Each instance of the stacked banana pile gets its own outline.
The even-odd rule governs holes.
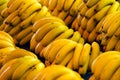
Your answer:
[[[101,41],[101,45],[104,47],[105,51],[111,50],[115,49],[114,50],[120,51],[120,20],[119,22],[120,18],[120,11],[116,12],[107,16],[106,17],[103,23],[104,23],[100,30],[98,31],[100,32],[99,37],[100,37],[99,40]]]
[[[33,26],[32,30],[34,33],[34,34],[31,39],[30,42],[30,50],[35,51],[36,54],[37,52],[37,54],[41,52],[41,50],[53,41],[59,39],[70,39],[77,42],[84,44],[84,40],[85,39],[81,38],[81,34],[77,31],[72,30],[74,29],[69,29],[62,20],[58,18],[53,16],[48,16],[50,17],[46,16],[48,17],[44,17],[35,22],[35,24]]]
[[[96,57],[100,54],[101,54],[100,49],[100,47],[98,43],[94,42],[91,44],[93,45],[91,45],[87,43],[84,44],[78,43],[75,41],[68,39],[60,39],[56,40],[52,42],[40,52],[40,56],[44,58],[45,58],[45,65],[47,66],[57,64],[57,65],[61,65],[66,66],[66,67],[76,71],[80,73],[79,74],[84,75],[88,72],[86,71],[90,71],[91,67],[91,65]]]
[[[3,15],[2,17],[3,11],[7,6],[8,0],[0,0],[0,25],[3,23],[4,19]]]
[[[5,18],[5,19],[2,25],[1,26],[0,30],[2,30],[10,34],[14,39],[16,44],[19,43],[19,45],[25,45],[31,38],[33,34],[32,31],[32,26],[34,23],[36,21],[42,17],[46,16],[50,16],[50,12],[49,14],[47,7],[43,6],[41,6],[41,4],[36,0],[29,0],[31,1],[27,0],[9,0],[6,8],[2,11],[3,13],[2,17],[3,15]]]
[[[92,65],[91,70],[93,74],[89,79],[90,80],[120,80],[120,73],[119,75],[120,71],[120,52],[116,51],[107,51],[97,57],[94,61]]]
[[[71,25],[71,24],[76,17],[79,11],[81,3],[83,3],[83,0],[38,0],[39,2],[40,3],[45,6],[46,6],[53,16],[56,16],[60,18],[64,21],[66,25]]]

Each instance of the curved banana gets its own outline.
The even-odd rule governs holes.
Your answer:
[[[83,17],[81,21],[81,23],[80,27],[85,30],[87,26],[87,24],[89,20],[90,19],[88,19],[85,17]]]
[[[83,44],[79,43],[78,43],[75,48],[74,54],[73,55],[73,59],[72,57],[73,61],[73,69],[75,70],[79,68],[79,61],[83,47]]]
[[[98,4],[99,0],[88,0],[86,4],[89,8],[94,7],[92,6],[96,5],[97,2]]]
[[[57,6],[56,6],[60,12],[64,7],[65,0],[57,0],[58,2],[57,1]]]
[[[62,8],[66,11],[68,11],[74,3],[76,1],[74,0],[67,0],[69,1],[66,0],[64,4],[64,8]]]
[[[85,16],[86,12],[87,12],[88,8],[84,2],[83,7],[79,12],[81,16]]]
[[[84,44],[85,42],[84,38],[81,37],[78,43]]]
[[[74,41],[79,42],[80,38],[81,38],[81,34],[77,31],[75,31],[72,36],[71,38],[68,38]]]
[[[53,11],[57,5],[57,1],[59,0],[49,0],[48,9],[51,11]]]
[[[60,12],[58,8],[59,7],[55,7],[55,8],[51,13],[51,15],[55,16],[59,16],[58,15]],[[58,6],[58,5],[57,4],[57,6]]]

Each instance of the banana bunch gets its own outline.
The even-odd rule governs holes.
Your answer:
[[[70,69],[60,65],[52,65],[50,66],[49,66],[45,68],[39,73],[34,77],[34,80],[43,80],[41,79],[50,80],[84,80],[79,74],[74,71],[73,71]],[[53,75],[54,75],[54,76],[53,77]]]
[[[73,21],[71,27],[72,28],[79,31],[84,39],[89,42],[91,43],[96,40],[97,40],[97,38],[99,34],[98,35],[99,31],[99,29],[103,26],[101,26],[106,16],[107,15],[108,15],[117,11],[119,11],[119,9],[120,3],[118,1],[112,0],[86,0],[88,1],[83,1],[83,3],[81,3],[79,11],[77,15]]]
[[[89,80],[119,80],[120,78],[119,74],[120,70],[119,68],[120,66],[120,62],[119,64],[120,60],[120,52],[118,51],[107,51],[97,57],[93,62],[91,68],[91,70],[93,74],[90,78]]]
[[[99,39],[97,39],[101,41],[101,45],[104,46],[104,51],[113,50],[115,50],[120,51],[120,48],[118,46],[120,38],[120,25],[119,27],[120,21],[119,23],[120,15],[119,17],[120,11],[118,11],[114,13],[107,16],[106,17],[103,22],[102,27],[103,28],[99,29]]]
[[[2,15],[3,10],[7,7],[8,0],[1,0],[0,3],[0,25],[3,23],[4,19],[4,17]]]
[[[17,57],[10,60],[3,65],[0,70],[0,80],[5,80],[5,79],[9,80],[7,79],[12,80],[19,80],[17,79],[24,80],[33,80],[33,78],[37,75],[35,74],[41,73],[39,72],[45,68],[45,65],[38,59],[28,55],[25,56]]]
[[[16,44],[21,45],[21,46],[24,45],[29,42],[33,34],[32,29],[33,24],[38,20],[43,17],[46,16],[50,16],[52,15],[48,12],[48,8],[46,6],[42,6],[37,0],[30,0],[32,1],[27,0],[9,0],[7,6],[8,7],[3,10],[3,13],[7,13],[5,14],[9,13],[6,17],[1,26],[1,29],[0,30],[2,30],[10,34],[14,39]],[[27,2],[29,1],[29,3]]]
[[[100,47],[98,43],[97,42],[93,42],[92,45],[91,45],[87,43],[83,44],[81,43],[77,43],[77,42],[70,39],[60,39],[56,40],[50,43],[47,47],[43,48],[41,52],[40,53],[40,57],[41,57],[45,58],[45,62],[44,62],[46,66],[57,64],[58,65],[62,65],[67,67],[78,72],[79,72],[79,74],[85,75],[87,71],[91,69],[91,65],[95,59],[100,53]]]

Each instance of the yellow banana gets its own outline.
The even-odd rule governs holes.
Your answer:
[[[28,58],[30,59],[26,60],[24,61],[26,62],[24,62],[20,65],[17,67],[12,76],[12,79],[15,80],[20,78],[26,71],[40,62],[38,59],[34,58],[29,56]]]
[[[91,70],[91,66],[96,57],[99,56],[100,52],[100,47],[98,43],[96,42],[92,42],[91,47],[91,51],[89,63],[89,70]]]
[[[32,23],[36,23],[34,22],[36,21],[45,16],[46,16],[47,12],[48,12],[48,8],[45,6],[44,6],[40,9],[42,10],[38,10],[40,11],[36,14],[36,16],[32,18]]]
[[[97,5],[95,9],[97,11],[101,10],[102,8],[110,4],[112,4],[116,1],[114,0],[101,0],[95,5]]]
[[[11,25],[7,24],[6,24],[3,30],[4,32],[8,33],[13,27]]]
[[[89,58],[90,54],[91,46],[89,43],[85,43],[82,50],[79,60],[79,65],[82,66],[86,63]]]
[[[70,38],[73,34],[74,30],[73,32],[73,29],[70,29],[66,30],[66,31],[62,33],[57,37],[56,38],[55,40],[62,39],[66,39]]]
[[[17,16],[19,12],[19,10],[17,10],[13,12],[6,18],[5,18],[4,22],[8,24],[16,17],[14,16]]]
[[[7,11],[9,11],[8,8],[6,8],[2,10],[1,15],[4,19],[5,18],[11,14]]]
[[[68,63],[66,67],[73,70],[74,69],[73,66],[73,59],[71,59]]]
[[[7,2],[1,5],[0,6],[0,12],[1,14],[2,10],[4,10],[7,6]]]
[[[107,44],[106,49],[104,50],[109,51],[107,50],[112,50],[116,47],[115,46],[119,40],[116,36],[112,36],[108,43]]]
[[[65,57],[66,56],[68,55],[70,51],[74,49],[77,44],[78,43],[74,41],[70,41],[70,42],[62,47],[58,52],[54,60],[55,64],[59,64]]]
[[[93,72],[97,80],[98,79],[100,78],[100,75],[104,67],[109,61],[110,60],[117,58],[120,56],[119,53],[120,52],[114,51],[106,51],[108,52],[104,52],[104,53],[99,55],[93,62],[91,68],[92,74]],[[100,66],[102,67],[97,67]]]
[[[19,41],[25,37],[32,32],[32,25],[31,25],[26,28],[22,30],[22,31],[17,34],[16,39]]]
[[[58,0],[57,4],[56,8],[57,7],[59,11],[63,10],[65,2],[65,0]]]
[[[26,8],[28,9],[24,11],[20,16],[22,20],[26,19],[27,18],[32,14],[36,12],[37,12],[37,10],[41,9],[41,4],[37,3],[36,3],[32,5],[28,8]]]
[[[75,0],[74,4],[73,4],[70,9],[70,13],[73,17],[74,16],[78,14],[79,7],[82,2],[82,0]]]
[[[74,35],[70,38],[68,38],[74,41],[79,42],[80,38],[81,38],[81,34],[77,31],[76,31],[72,34]]]
[[[5,64],[11,60],[17,58],[23,57],[26,56],[30,56],[34,58],[37,58],[37,56],[33,53],[24,49],[19,48],[15,48],[15,49],[8,53],[5,57],[3,64]],[[7,48],[6,47],[6,49],[7,49]]]
[[[54,7],[56,8],[52,11],[51,15],[55,16],[59,16],[57,15],[61,12],[58,10],[58,7]],[[58,6],[58,5],[57,4],[57,6]]]
[[[79,13],[80,13],[81,16],[85,16],[86,12],[88,9],[88,8],[84,2],[84,5],[82,9],[81,9]]]
[[[120,51],[120,45],[119,47],[120,43],[120,40],[119,40],[116,45],[115,48],[116,51]]]
[[[74,4],[75,0],[66,0],[64,4],[64,10],[66,11],[70,10],[71,6]]]
[[[32,18],[36,16],[37,14],[37,12],[34,13],[29,16],[29,17],[24,20],[19,24],[22,29],[23,27],[23,29],[27,27],[31,24]]]
[[[40,27],[49,22],[52,22],[57,21],[63,24],[66,24],[63,22],[64,21],[56,17],[52,16],[47,16],[45,17],[44,17],[40,19],[33,24],[33,28],[32,31],[35,32],[40,28],[38,27]],[[41,24],[41,22],[42,22],[42,23]]]
[[[65,19],[69,12],[67,11],[62,10],[58,15],[57,17],[63,20]]]
[[[0,3],[0,5],[3,5],[5,3],[10,2],[7,0],[1,0]]]
[[[49,0],[48,9],[51,11],[53,11],[57,5],[57,1],[59,0]]]
[[[86,4],[89,8],[94,7],[92,6],[96,5],[97,2],[98,4],[99,0],[88,0]]]
[[[32,32],[30,33],[23,38],[23,39],[18,43],[22,46],[28,43],[33,35],[35,33]]]
[[[13,17],[15,18],[11,20],[10,25],[15,26],[16,26],[21,22],[21,18],[19,16],[15,16],[17,17]]]
[[[48,59],[50,63],[54,63],[53,62],[59,50],[68,43],[71,41],[68,39],[59,39],[52,42],[52,43],[47,46],[48,47],[47,52],[44,53],[45,60],[46,59]],[[51,46],[50,47],[50,45],[51,45]]]
[[[84,38],[81,37],[78,43],[84,44],[85,42]]]
[[[74,54],[73,55],[73,59],[72,57],[73,61],[72,65],[73,63],[73,69],[76,70],[79,68],[79,58],[80,58],[83,47],[83,44],[79,43],[78,43],[75,48]]]
[[[120,63],[120,58],[116,57],[118,58],[112,59],[107,63],[103,69],[103,70],[100,75],[100,79],[103,80],[103,79],[106,80],[110,80],[115,71],[119,68],[120,64],[119,61]]]
[[[59,65],[61,65],[66,66],[71,59],[72,59],[74,53],[74,49],[73,51],[70,51],[68,55],[61,61]]]
[[[47,7],[49,6],[49,0],[44,0],[43,5]]]
[[[109,4],[107,7],[106,5],[103,9],[102,7],[102,10],[98,11],[94,16],[96,17],[93,18],[97,21],[100,21],[102,18],[106,16],[106,14],[109,10],[111,6]]]
[[[120,74],[119,76],[120,70],[120,68],[118,68],[114,73],[111,78],[111,80],[119,80],[120,78]]]
[[[85,30],[87,26],[88,20],[90,20],[85,17],[83,17],[82,21],[81,19],[81,23],[80,27]]]

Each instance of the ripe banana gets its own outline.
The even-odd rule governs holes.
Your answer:
[[[89,20],[87,17],[83,17],[81,21],[81,23],[80,27],[85,30],[87,26],[87,24]]]
[[[15,16],[17,17],[13,17],[15,18],[11,20],[13,21],[10,22],[10,25],[15,26],[16,26],[21,22],[21,18],[19,16]]]
[[[55,16],[59,16],[57,15],[61,12],[58,10],[58,7],[54,7],[56,8],[52,11],[51,15]],[[58,6],[58,5],[57,4],[57,6]]]
[[[67,0],[69,1],[66,0],[64,4],[64,10],[66,11],[70,10],[71,6],[74,4],[75,0]]]
[[[28,60],[25,60],[22,64],[17,67],[12,76],[12,79],[14,80],[18,79],[29,69],[40,62],[39,60],[30,56],[29,55]]]
[[[73,59],[71,59],[68,63],[66,67],[73,70],[74,69],[73,66]]]
[[[81,37],[78,43],[84,44],[85,42],[84,38]]]
[[[72,34],[74,35],[70,38],[68,38],[74,41],[79,42],[80,38],[81,38],[81,34],[77,31],[76,31]]]
[[[78,43],[75,48],[75,49],[72,60],[73,60],[73,64],[72,62],[73,66],[73,69],[76,70],[79,68],[79,61],[83,47],[83,44],[79,43]]]
[[[70,25],[73,21],[75,17],[74,17],[70,15],[68,15],[64,20],[64,21],[66,25]]]
[[[84,5],[82,9],[81,9],[79,13],[80,13],[81,16],[85,16],[86,12],[88,9],[88,8],[84,2]]]
[[[118,68],[114,73],[111,78],[111,80],[119,80],[120,78],[120,74],[119,76],[120,70],[120,68]]]
[[[78,43],[74,41],[70,41],[70,42],[62,47],[58,52],[54,60],[55,64],[59,64],[65,57],[66,56],[68,55],[70,51],[75,49],[75,47],[77,44]]]
[[[5,18],[11,14],[7,11],[9,11],[8,8],[6,8],[2,10],[1,15],[4,19]]]
[[[64,20],[69,13],[70,12],[62,10],[58,15],[57,17],[63,20]]]
[[[96,5],[97,2],[98,4],[99,0],[88,0],[86,4],[89,8],[94,7],[92,6]]]
[[[79,27],[78,30],[79,31],[81,35],[83,35],[84,29],[81,28],[83,27]]]
[[[57,1],[59,0],[49,0],[48,9],[51,11],[53,11],[57,5]]]
[[[5,4],[0,5],[0,14],[2,11],[3,10],[7,7],[7,2],[3,3]]]
[[[8,33],[12,28],[12,26],[8,24],[6,24],[3,30],[4,32]]]

